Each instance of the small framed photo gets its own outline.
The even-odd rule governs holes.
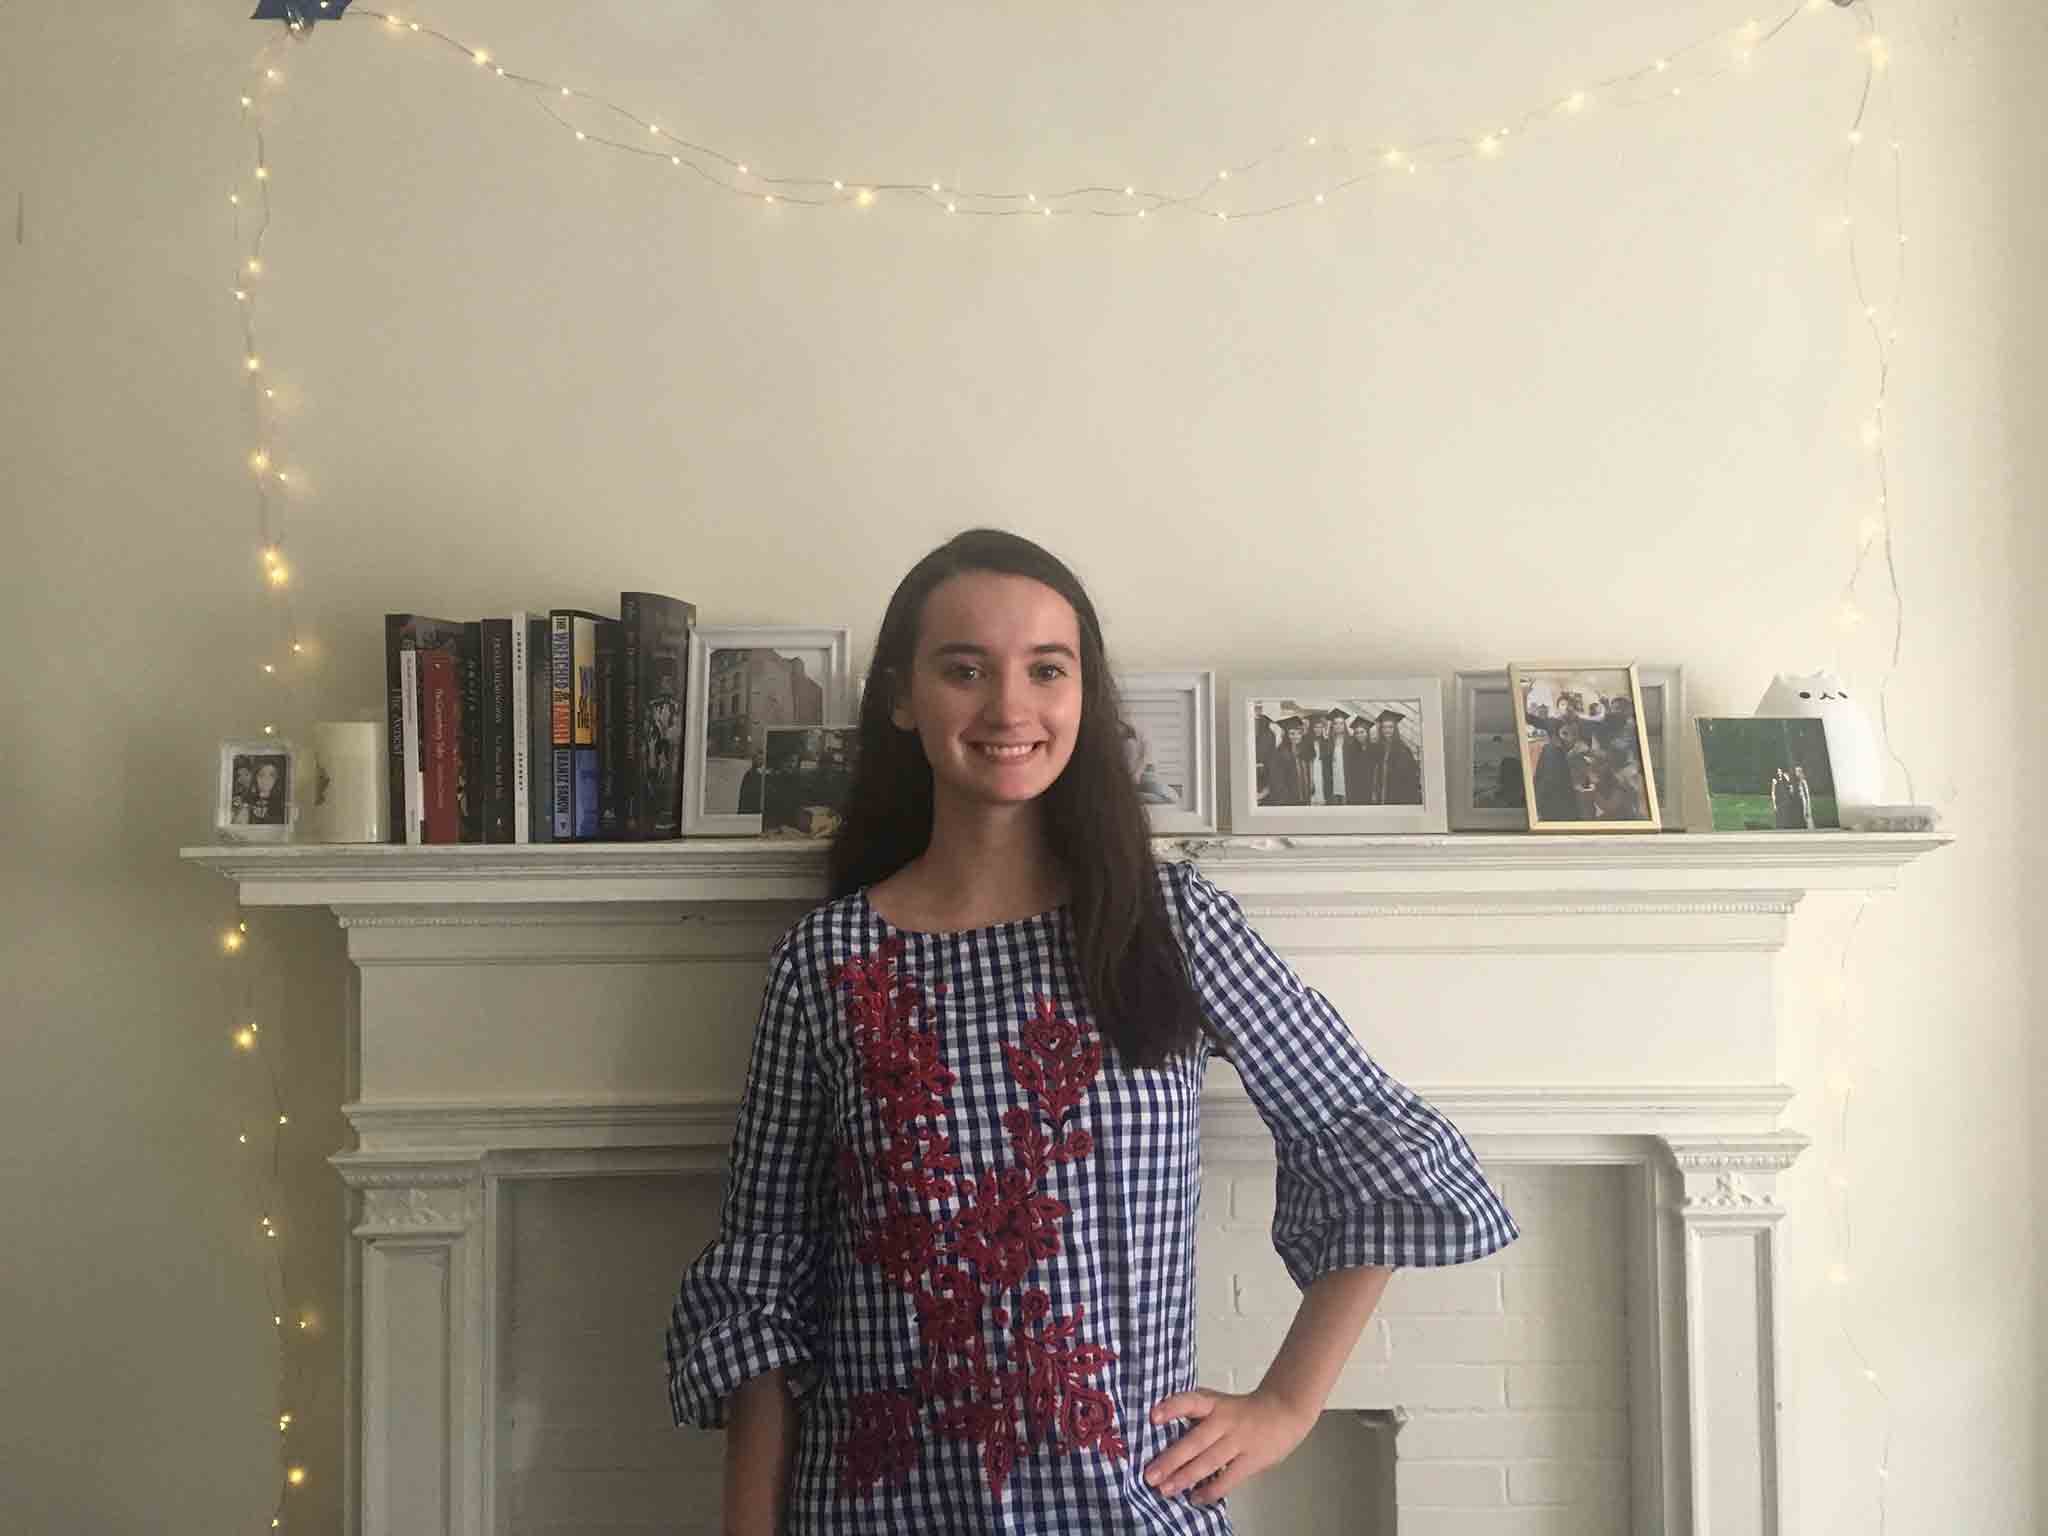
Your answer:
[[[1214,671],[1194,672],[1125,673],[1116,677],[1126,758],[1155,835],[1217,832],[1214,738]]]
[[[1454,675],[1455,703],[1448,745],[1450,827],[1463,831],[1528,831],[1522,760],[1505,669],[1461,670]],[[1649,745],[1648,764],[1662,807],[1680,784],[1686,713],[1684,667],[1677,665],[1638,665],[1637,670],[1644,725]]]
[[[1697,721],[1714,831],[1807,831],[1840,828],[1839,809],[1823,719],[1810,718],[1703,718]]]
[[[681,833],[686,836],[745,836],[761,833],[768,726],[840,724],[851,718],[854,705],[848,626],[694,626],[689,630]]]
[[[297,819],[294,747],[290,742],[272,738],[221,742],[213,820],[216,841],[242,843],[289,842]]]
[[[794,726],[767,725],[765,759],[760,799],[763,838],[830,841],[841,823],[857,757],[859,729],[856,725]]]
[[[1520,745],[1528,829],[1535,831],[1658,831],[1662,825],[1644,718],[1638,670],[1634,664],[1509,667],[1510,693]]]
[[[1441,682],[1433,676],[1340,679],[1255,678],[1231,681],[1232,832],[1442,833],[1447,829]]]

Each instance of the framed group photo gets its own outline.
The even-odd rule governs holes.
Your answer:
[[[1529,831],[1661,831],[1655,775],[1651,762],[1637,667],[1633,664],[1509,667],[1508,674],[1523,776]]]
[[[1342,679],[1234,678],[1231,685],[1232,832],[1401,833],[1447,831],[1442,686],[1437,677],[1372,677]]]
[[[1454,676],[1455,707],[1449,740],[1449,826],[1460,831],[1525,831],[1530,829],[1521,742],[1510,700],[1509,678],[1506,669],[1459,670]],[[1650,771],[1662,810],[1680,784],[1686,709],[1684,668],[1677,665],[1637,665],[1637,673]]]
[[[850,660],[850,626],[763,626],[695,626],[689,630],[681,833],[686,836],[747,836],[762,832],[770,726],[847,727],[855,706]]]

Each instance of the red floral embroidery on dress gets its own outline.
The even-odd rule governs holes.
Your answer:
[[[1128,1454],[1109,1394],[1090,1382],[1117,1360],[1114,1351],[1079,1338],[1085,1308],[1058,1317],[1045,1289],[1024,1288],[1007,1307],[1000,1298],[1020,1288],[1034,1265],[1061,1253],[1060,1223],[1072,1210],[1040,1187],[1048,1169],[1092,1154],[1090,1132],[1069,1125],[1102,1065],[1102,1044],[1040,997],[1019,1045],[1002,1044],[1011,1080],[1031,1099],[1001,1116],[1015,1164],[969,1175],[937,1122],[951,1114],[944,1100],[957,1078],[939,1054],[936,1034],[917,1019],[931,1011],[918,980],[896,970],[905,941],[891,936],[871,953],[835,968],[831,980],[853,992],[850,1005],[863,1092],[877,1107],[889,1136],[879,1163],[883,1210],[871,1217],[859,1157],[849,1145],[838,1148],[836,1175],[860,1262],[877,1265],[887,1283],[914,1298],[923,1360],[912,1374],[916,1389],[856,1394],[850,1424],[840,1448],[841,1492],[870,1497],[880,1481],[906,1486],[916,1454],[915,1420],[920,1410],[935,1405],[940,1434],[980,1444],[988,1487],[1000,1499],[1018,1457],[1042,1448],[1058,1455],[1089,1448],[1116,1460]],[[1002,1360],[995,1359],[983,1320],[1008,1334]],[[931,1201],[954,1203],[951,1215],[927,1212]]]

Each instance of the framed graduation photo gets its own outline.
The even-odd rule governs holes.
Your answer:
[[[1533,831],[1661,831],[1656,781],[1646,732],[1638,669],[1632,664],[1509,667],[1510,694],[1519,741],[1528,828]]]
[[[687,836],[747,836],[761,833],[769,725],[844,726],[853,716],[849,626],[692,626],[688,636],[681,833]]]
[[[1506,669],[1459,670],[1454,676],[1455,696],[1448,739],[1449,819],[1453,830],[1525,831],[1529,828],[1520,738],[1515,724]],[[1680,665],[1638,665],[1637,672],[1649,766],[1661,804],[1680,782],[1686,711],[1684,669]]]
[[[1232,832],[1440,833],[1447,831],[1442,686],[1435,676],[1343,679],[1237,678],[1231,684]]]

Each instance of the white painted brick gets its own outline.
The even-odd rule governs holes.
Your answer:
[[[1511,1266],[1494,1275],[1481,1270],[1500,1285],[1504,1310],[1511,1314],[1551,1315],[1588,1312],[1617,1315],[1623,1311],[1621,1270],[1618,1262],[1614,1267],[1554,1266],[1519,1268]]]
[[[1472,1507],[1499,1506],[1507,1503],[1505,1469],[1497,1463],[1471,1462],[1443,1462],[1413,1463],[1396,1455],[1396,1498],[1404,1519],[1408,1510],[1434,1506]]]
[[[1231,1173],[1211,1170],[1205,1171],[1197,1217],[1199,1224],[1206,1228],[1223,1228],[1232,1224],[1233,1188],[1235,1180]]]
[[[1620,1362],[1589,1364],[1524,1363],[1507,1366],[1507,1405],[1517,1408],[1602,1408],[1616,1406],[1623,1402]]]
[[[1535,1320],[1502,1316],[1397,1317],[1384,1319],[1390,1342],[1390,1358],[1397,1363],[1499,1363],[1523,1358],[1523,1325]]]
[[[1299,1308],[1303,1294],[1268,1241],[1262,1239],[1256,1246],[1246,1243],[1235,1244],[1232,1262],[1236,1274],[1238,1310],[1245,1315],[1293,1315]]]
[[[1390,1368],[1390,1385],[1396,1399],[1403,1407],[1436,1409],[1499,1408],[1506,1404],[1505,1373],[1510,1368],[1494,1365],[1441,1365],[1405,1366],[1395,1363]]]
[[[1509,1350],[1504,1359],[1549,1362],[1602,1362],[1618,1360],[1626,1353],[1626,1317],[1619,1313],[1604,1314],[1588,1312],[1534,1316],[1522,1313],[1504,1318]]]
[[[1226,1264],[1217,1261],[1208,1244],[1202,1246],[1198,1254],[1195,1281],[1197,1318],[1206,1320],[1233,1321],[1237,1315],[1234,1271]]]
[[[1387,1316],[1462,1314],[1497,1314],[1503,1312],[1503,1273],[1468,1265],[1397,1269],[1389,1282],[1378,1311]]]
[[[1591,1461],[1548,1460],[1511,1463],[1507,1465],[1509,1501],[1516,1504],[1562,1504],[1580,1507],[1625,1505],[1628,1497],[1628,1462],[1617,1459]]]
[[[1398,1515],[1399,1536],[1626,1536],[1625,1518],[1602,1511],[1591,1516],[1568,1506],[1525,1506],[1496,1509],[1414,1509],[1401,1507]]]
[[[1520,1458],[1613,1459],[1627,1455],[1627,1414],[1615,1410],[1505,1411],[1495,1412],[1415,1411],[1399,1433],[1398,1454],[1401,1459],[1513,1459]]]
[[[1275,1191],[1272,1173],[1240,1168],[1232,1181],[1231,1219],[1233,1224],[1255,1226],[1269,1230],[1275,1213]]]

